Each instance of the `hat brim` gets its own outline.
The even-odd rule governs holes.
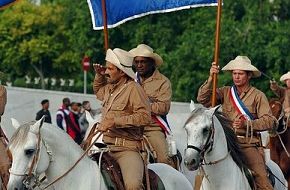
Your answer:
[[[132,67],[128,67],[128,68],[123,66],[120,62],[118,58],[115,54],[110,48],[109,50],[108,48],[107,53],[110,56],[106,56],[105,60],[111,63],[121,70],[128,76],[134,80],[136,80],[136,76],[132,69]]]
[[[134,57],[141,56],[139,57],[143,57],[152,58],[154,60],[157,67],[161,66],[163,62],[163,59],[158,54],[150,52],[146,52],[142,50],[137,48],[133,48],[133,49],[129,51]]]
[[[290,70],[289,72],[281,76],[280,81],[283,82],[284,82],[288,79],[290,79]]]
[[[234,62],[234,60],[232,61],[230,61],[227,65],[222,68],[223,71],[229,71],[238,70],[251,71],[253,73],[253,77],[256,78],[261,76],[261,72],[254,66],[249,64],[245,65],[246,64]]]

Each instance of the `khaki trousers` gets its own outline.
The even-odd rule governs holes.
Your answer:
[[[168,149],[167,142],[165,136],[165,135],[162,130],[146,131],[148,130],[144,131],[144,134],[147,138],[149,142],[152,146],[156,153],[157,157],[157,162],[160,163],[164,163],[169,165],[175,168],[175,165],[173,161],[168,155]]]
[[[125,188],[127,190],[143,190],[143,183],[144,164],[141,156],[138,152],[129,150],[124,150],[126,151],[114,152],[110,152],[113,157],[118,163],[120,167],[124,182]]]
[[[255,182],[257,187],[257,190],[273,190],[273,188],[267,176],[267,174],[265,164],[263,148],[261,147],[251,146],[253,147],[242,147],[242,149],[241,149],[245,156],[248,166],[254,173]]]

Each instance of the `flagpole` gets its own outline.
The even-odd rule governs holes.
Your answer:
[[[106,0],[101,0],[102,2],[102,14],[104,30],[104,44],[105,50],[109,49],[108,34],[107,19],[106,3]]]
[[[219,59],[220,38],[220,24],[221,20],[222,4],[222,0],[218,0],[217,14],[216,19],[216,27],[215,44],[215,48],[214,61],[217,66],[219,65]],[[213,79],[212,94],[211,105],[213,108],[216,104],[216,97],[217,79],[217,74],[213,74]]]

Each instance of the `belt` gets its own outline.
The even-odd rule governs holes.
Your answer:
[[[135,140],[130,140],[123,138],[116,137],[112,137],[104,136],[103,139],[104,142],[108,145],[122,146],[127,147],[131,147],[142,148],[142,144],[141,141]]]

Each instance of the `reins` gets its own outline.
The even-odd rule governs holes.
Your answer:
[[[90,146],[89,146],[81,156],[74,164],[71,168],[70,168],[63,174],[57,178],[53,181],[43,188],[43,190],[46,189],[61,179],[65,176],[76,167],[79,162],[86,156],[88,152],[92,147],[93,145],[94,147],[94,143],[100,138],[100,136],[104,133],[100,131],[97,132],[101,132],[100,133]]]

